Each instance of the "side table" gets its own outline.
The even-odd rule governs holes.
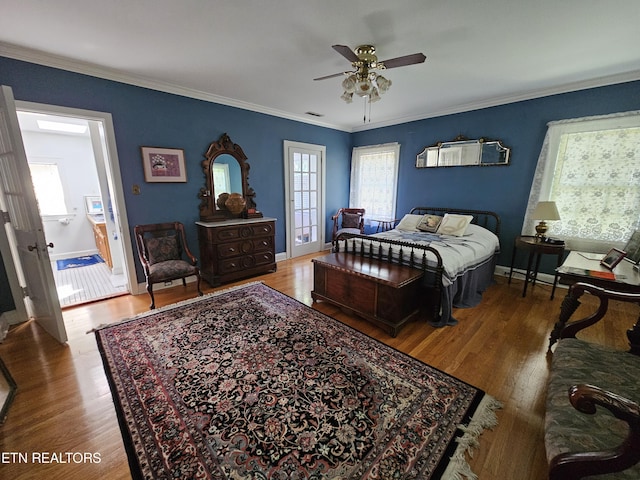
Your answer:
[[[518,249],[529,252],[527,267],[522,297],[526,297],[527,287],[530,281],[534,287],[535,285],[542,255],[547,254],[557,255],[557,268],[561,266],[563,259],[565,248],[564,244],[551,244],[542,242],[538,237],[532,236],[519,236],[515,238],[508,283],[510,284],[512,277],[516,255]],[[558,274],[556,270],[550,299],[554,298],[556,288],[558,279]]]

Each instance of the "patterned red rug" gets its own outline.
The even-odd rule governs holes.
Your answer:
[[[465,453],[475,444],[482,429],[496,425],[495,411],[501,405],[480,390],[385,345],[262,284],[254,283],[150,312],[128,321],[98,330],[96,335],[111,388],[134,478],[289,479],[397,479],[475,478],[465,459]]]

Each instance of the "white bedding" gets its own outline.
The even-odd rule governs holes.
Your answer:
[[[454,236],[423,232],[402,230],[397,228],[389,231],[372,235],[374,237],[412,243],[431,247],[438,251],[442,258],[444,270],[443,279],[443,285],[446,287],[450,285],[463,273],[485,263],[489,259],[499,252],[499,239],[495,234],[484,228],[474,224],[469,224],[463,236]],[[427,261],[429,265],[435,265],[436,258],[431,252],[427,252]],[[416,262],[422,262],[421,258],[415,257]],[[394,246],[394,251],[397,252],[398,246]]]

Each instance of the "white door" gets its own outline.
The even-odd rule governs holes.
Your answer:
[[[285,141],[284,145],[285,157],[285,174],[287,178],[287,249],[288,257],[295,257],[306,254],[321,251],[324,244],[324,212],[323,203],[325,156],[326,148],[322,146]]]
[[[47,245],[41,220],[31,180],[30,172],[20,132],[13,95],[10,87],[2,86],[0,96],[0,192],[3,206],[7,211],[9,220],[7,230],[12,246],[12,257],[17,270],[20,271],[25,283],[25,304],[28,315],[36,320],[44,329],[61,343],[67,342],[67,337],[50,262],[48,250],[53,245]]]

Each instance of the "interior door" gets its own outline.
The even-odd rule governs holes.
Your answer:
[[[325,147],[293,142],[285,142],[285,158],[288,181],[287,197],[288,201],[287,224],[287,238],[289,257],[295,257],[322,250],[324,243],[323,175],[324,167]]]
[[[41,220],[31,180],[30,172],[19,127],[12,91],[10,87],[2,86],[0,94],[0,186],[4,204],[9,218],[8,229],[9,235],[13,237],[12,256],[17,269],[21,271],[26,284],[25,303],[28,315],[36,320],[44,329],[61,343],[67,342],[67,336],[58,299],[48,251],[52,245],[47,245]]]

